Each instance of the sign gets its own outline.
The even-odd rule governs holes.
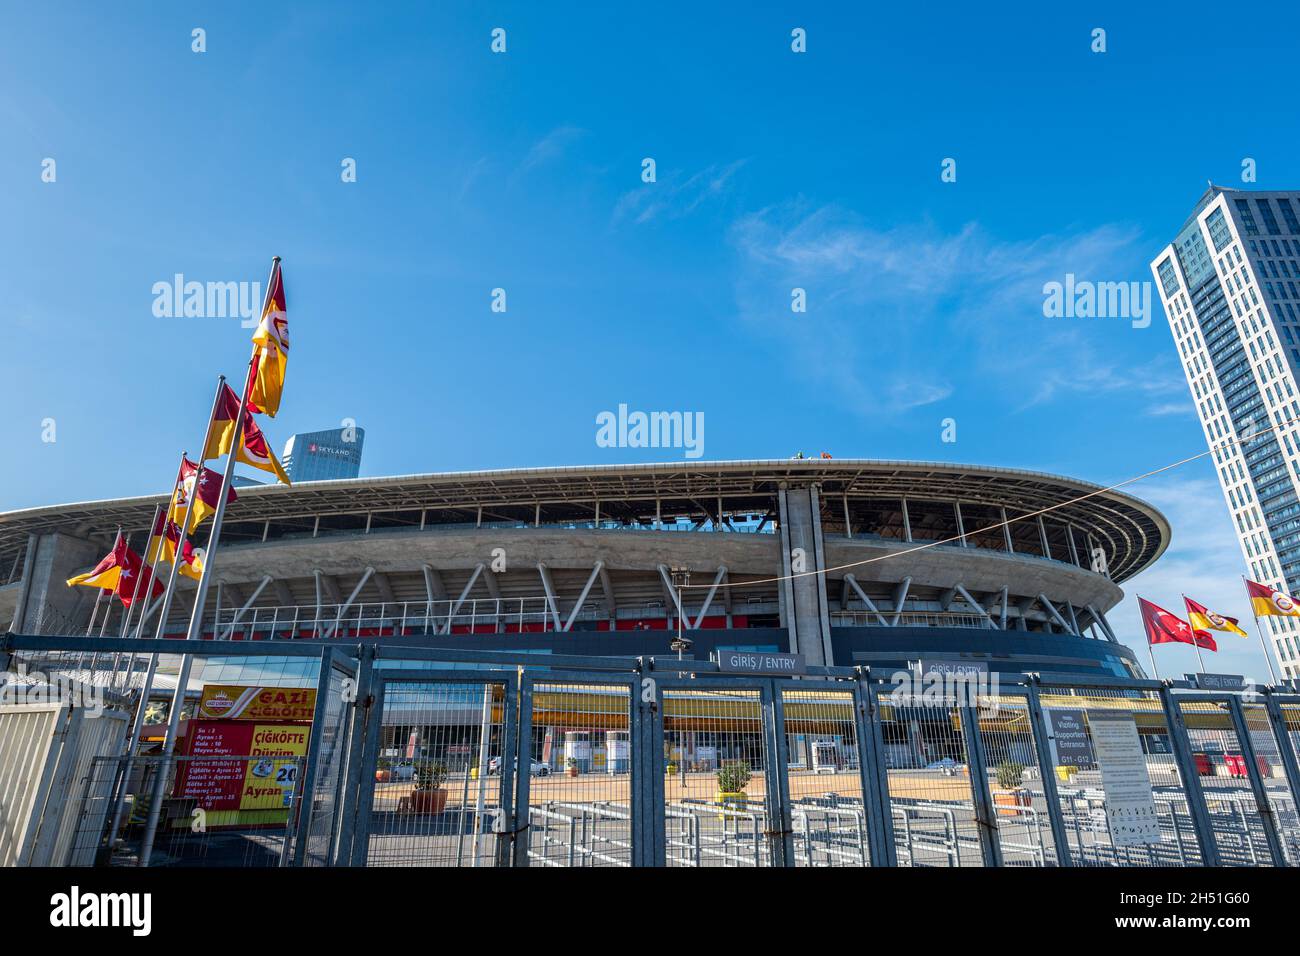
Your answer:
[[[1136,724],[1131,714],[1094,712],[1088,718],[1105,796],[1105,811],[1112,842],[1116,846],[1136,846],[1161,842],[1160,827],[1145,758]]]
[[[285,809],[291,806],[297,771],[297,758],[306,755],[310,729],[308,725],[261,724],[236,721],[191,721],[185,753],[194,758],[235,756],[251,758],[242,760],[210,760],[196,759],[182,761],[174,791],[176,797],[196,800],[196,806],[208,811]]]
[[[1090,766],[1095,762],[1082,709],[1067,709],[1045,708],[1056,756],[1055,760],[1056,766],[1070,766],[1079,767]]]
[[[311,721],[315,714],[316,690],[312,688],[289,688],[210,684],[204,687],[195,716],[196,720],[301,721]]]
[[[1215,691],[1243,691],[1247,689],[1244,675],[1235,675],[1207,673],[1185,674],[1188,680],[1200,689]]]
[[[967,677],[979,675],[988,675],[989,667],[987,662],[952,660],[919,660],[919,674],[924,675],[933,673],[946,676]]]
[[[804,656],[800,654],[770,652],[718,650],[717,654],[719,671],[725,673],[760,674],[766,676],[798,675],[806,673],[806,665]]]

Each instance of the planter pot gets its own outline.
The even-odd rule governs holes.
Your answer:
[[[447,794],[445,790],[440,789],[436,790],[416,790],[411,793],[411,808],[413,813],[427,815],[434,815],[441,814],[445,808],[447,800]]]
[[[746,794],[742,791],[733,792],[717,791],[715,802],[720,806],[731,810],[740,811],[747,811],[747,799]],[[725,819],[726,814],[719,814],[719,819]]]
[[[993,791],[994,803],[998,807],[997,814],[1007,816],[1014,816],[1019,814],[1017,808],[1032,806],[1032,798],[1028,789],[1018,788],[1013,790]]]
[[[386,783],[392,781],[392,771],[385,769],[381,769],[375,771],[375,781],[381,783]]]
[[[579,774],[579,769],[576,767],[571,767],[566,770],[567,775],[571,777],[577,777]]]

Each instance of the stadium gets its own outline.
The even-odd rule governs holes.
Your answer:
[[[886,672],[926,662],[963,663],[988,671],[1144,676],[1132,651],[1118,642],[1105,614],[1123,598],[1120,584],[1158,559],[1171,538],[1167,519],[1146,502],[1075,479],[985,466],[864,460],[797,459],[498,470],[241,487],[227,514],[202,636],[219,639],[390,639],[430,646],[594,655],[670,655],[706,660],[720,649],[795,652],[814,665],[866,666]],[[64,579],[91,566],[111,544],[118,527],[142,540],[159,496],[40,507],[0,514],[0,615],[17,634],[84,633],[94,604],[91,589],[64,587]],[[183,637],[194,584],[183,577],[164,635]],[[690,647],[673,646],[680,625]]]

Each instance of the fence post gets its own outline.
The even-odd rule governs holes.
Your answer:
[[[1064,823],[1059,795],[1056,785],[1055,766],[1051,756],[1053,752],[1052,739],[1041,703],[1039,688],[1039,674],[1029,675],[1027,698],[1034,735],[1037,739],[1036,749],[1050,825],[1056,849],[1057,865],[1064,867],[1073,866],[1072,854]]]
[[[766,781],[766,807],[769,847],[773,854],[772,865],[782,867],[795,866],[791,811],[787,776],[788,760],[788,746],[784,729],[783,695],[777,681],[769,680],[764,682],[761,694],[769,744]]]
[[[514,802],[515,810],[511,836],[513,843],[513,867],[526,867],[530,866],[528,830],[531,824],[530,809],[533,677],[521,666],[518,670],[518,702],[519,712],[517,745],[516,750],[518,767],[521,768],[517,776]]]
[[[325,647],[321,653],[317,683],[316,705],[314,709],[302,786],[303,799],[297,808],[297,823],[294,829],[293,866],[304,866],[307,842],[303,837],[305,828],[309,830],[315,800],[315,781],[321,745],[321,739],[324,732],[330,682],[332,674],[334,657],[338,651],[331,647]]]
[[[357,822],[357,804],[365,782],[361,775],[368,720],[373,709],[374,699],[372,684],[374,648],[368,645],[359,645],[357,655],[356,695],[353,701],[346,759],[340,769],[342,796],[337,812],[340,822],[337,843],[331,858],[331,865],[350,865]],[[373,792],[373,779],[370,788]]]
[[[1252,741],[1239,696],[1231,695],[1226,700],[1237,735],[1242,754],[1264,832],[1266,842],[1275,866],[1284,868],[1287,864],[1278,830],[1276,817],[1261,776],[1253,740]]]
[[[1300,814],[1300,766],[1297,766],[1297,758],[1286,722],[1286,717],[1271,688],[1265,690],[1266,707],[1292,798],[1296,811]]]
[[[975,820],[979,837],[983,862],[986,867],[1002,867],[1001,849],[998,837],[998,827],[989,787],[988,774],[978,724],[978,697],[973,704],[962,705],[954,698],[954,707],[960,715],[966,742],[968,771],[974,807]],[[960,693],[971,693],[968,689]]]
[[[864,808],[868,821],[870,863],[874,867],[888,867],[897,865],[892,829],[887,789],[882,787],[881,767],[883,756],[879,732],[878,708],[869,683],[869,669],[860,666],[854,686],[854,696],[859,759],[859,766]]]
[[[1183,716],[1170,691],[1170,684],[1166,680],[1159,690],[1174,753],[1187,798],[1190,813],[1201,850],[1202,865],[1211,867],[1220,865],[1218,849],[1204,794],[1194,762]]]
[[[356,811],[354,818],[349,866],[363,867],[367,865],[375,786],[375,776],[381,739],[386,682],[379,678],[373,682],[374,690],[369,696],[371,702],[366,722],[362,755],[358,768]]]
[[[518,690],[522,668],[517,668],[512,672],[506,672],[503,688],[503,729],[500,749],[501,763],[498,786],[500,819],[494,828],[496,839],[494,867],[506,867],[511,865],[510,842],[515,832],[515,777],[531,777],[531,752],[518,735]],[[510,756],[518,753],[518,760],[511,763]]]
[[[641,770],[641,782],[639,788],[642,794],[644,812],[639,822],[639,831],[633,840],[639,840],[641,865],[653,867],[667,866],[666,831],[666,799],[664,773],[664,692],[652,670],[653,662],[642,658],[638,663],[639,682],[634,685],[642,711],[640,723],[640,738],[632,744],[640,750],[633,754],[633,762]],[[634,828],[638,825],[634,818]]]

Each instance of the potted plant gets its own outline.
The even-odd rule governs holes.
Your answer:
[[[568,776],[573,777],[577,777],[579,774],[579,767],[577,759],[571,756],[566,758],[565,765]]]
[[[742,760],[725,761],[716,772],[718,786],[717,803],[721,806],[744,811],[747,807],[745,791],[753,775],[748,761]]]
[[[1031,795],[1029,790],[1022,786],[1025,765],[1011,760],[1003,760],[995,769],[999,789],[993,792],[995,806],[1008,808],[998,810],[999,815],[1016,815],[1019,807],[1027,807],[1031,805]]]
[[[411,804],[412,812],[419,814],[436,815],[442,813],[447,801],[447,794],[443,787],[448,775],[447,767],[439,761],[424,761],[415,766],[415,786],[411,796]]]
[[[675,775],[678,771],[678,765],[674,762],[670,762],[666,764],[665,770],[668,775]]]

